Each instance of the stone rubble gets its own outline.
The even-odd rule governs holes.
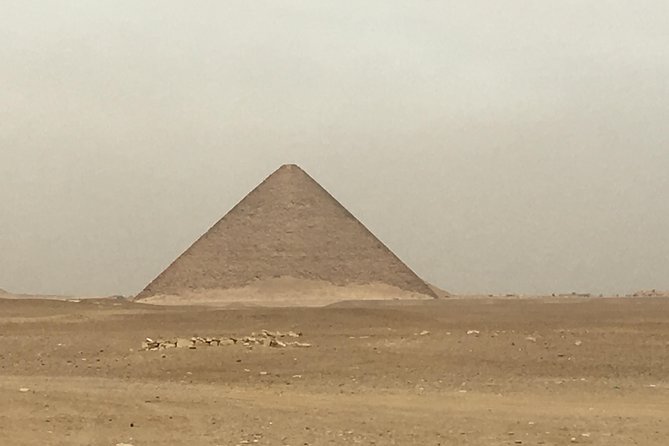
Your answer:
[[[253,333],[249,336],[237,337],[233,336],[211,337],[205,337],[195,336],[190,338],[160,339],[146,338],[142,345],[142,350],[153,351],[175,348],[181,348],[196,349],[202,347],[241,345],[248,347],[260,345],[276,348],[296,347],[299,348],[310,348],[312,344],[295,341],[288,342],[285,338],[301,338],[303,334],[290,331],[283,333],[278,331],[274,332],[263,330],[259,333]]]

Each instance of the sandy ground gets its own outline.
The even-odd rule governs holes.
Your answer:
[[[234,309],[152,306],[109,299],[75,302],[0,299],[0,445],[28,445],[253,445],[569,445],[669,445],[669,299],[482,299],[343,304],[322,308],[260,308]],[[263,329],[304,332],[303,341],[314,345],[310,348],[281,348],[232,346],[143,352],[139,348],[145,337],[244,335]]]

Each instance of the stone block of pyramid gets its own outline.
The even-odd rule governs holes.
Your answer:
[[[378,284],[420,295],[436,297],[432,289],[396,256],[362,224],[312,178],[296,165],[285,165],[272,174],[179,257],[138,295],[138,300],[158,295],[180,296],[186,293],[213,290],[238,289],[260,281],[288,278],[328,284],[337,287]]]

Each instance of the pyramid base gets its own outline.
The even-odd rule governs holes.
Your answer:
[[[155,295],[142,298],[136,301],[146,304],[161,305],[195,305],[228,307],[233,306],[269,306],[273,307],[308,306],[323,306],[343,301],[380,300],[434,300],[432,296],[408,291],[389,285],[380,283],[366,284],[351,284],[344,286],[338,286],[327,282],[284,277],[273,279],[256,281],[244,287],[229,289],[186,290],[178,294],[168,295]]]

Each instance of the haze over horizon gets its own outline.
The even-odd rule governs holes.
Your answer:
[[[0,288],[13,292],[92,295],[135,294],[278,166],[298,163],[425,280],[456,293],[547,293],[558,292],[627,293],[640,289],[669,289],[669,30],[669,3],[661,1],[563,1],[556,4],[526,0],[454,2],[346,1],[204,1],[193,4],[171,1],[121,2],[1,2],[0,11]]]

